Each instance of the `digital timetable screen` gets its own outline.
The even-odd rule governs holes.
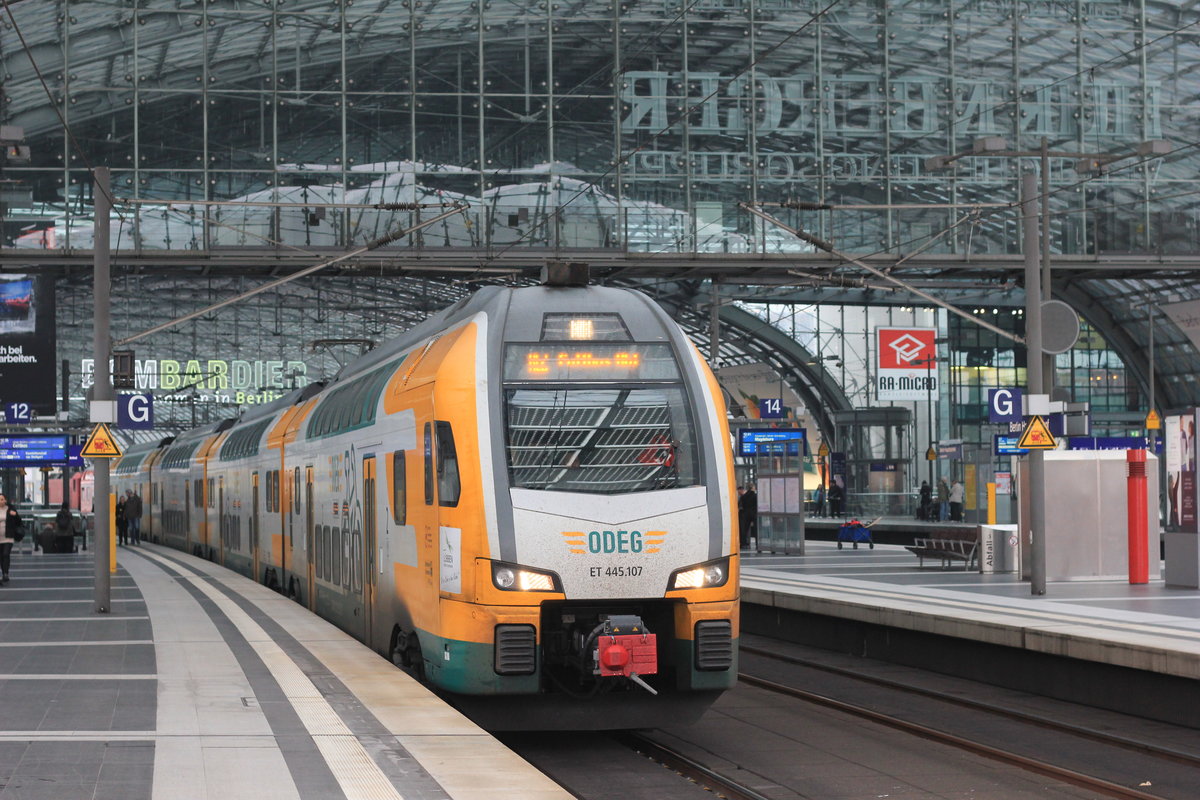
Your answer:
[[[806,430],[802,428],[790,429],[738,429],[738,436],[739,445],[737,454],[747,457],[754,456],[759,453],[760,445],[777,445],[786,449],[787,455],[803,455],[803,444],[806,434]]]
[[[68,461],[69,437],[64,435],[46,435],[42,436],[0,436],[0,465],[8,466],[64,464]]]

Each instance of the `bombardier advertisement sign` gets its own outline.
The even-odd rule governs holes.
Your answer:
[[[936,361],[936,328],[877,328],[876,333],[876,400],[881,401],[902,401],[927,400],[937,393],[938,368]]]

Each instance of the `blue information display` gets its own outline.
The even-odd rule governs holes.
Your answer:
[[[1028,450],[1017,446],[1020,439],[1020,435],[994,435],[993,439],[994,443],[994,451],[996,456],[1007,455],[1024,455],[1028,453]]]
[[[68,459],[69,437],[64,435],[48,435],[44,436],[0,436],[0,466],[64,465]]]
[[[802,455],[802,444],[806,437],[805,429],[799,428],[789,429],[739,429],[738,434],[739,447],[738,455],[751,457],[757,454],[759,445],[768,443],[787,442],[787,455]]]

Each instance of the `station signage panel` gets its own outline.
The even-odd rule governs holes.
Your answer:
[[[752,457],[756,455],[761,444],[780,443],[786,443],[787,455],[803,455],[803,444],[806,434],[805,429],[799,428],[780,428],[778,429],[738,429],[738,452],[740,456]]]
[[[906,401],[931,400],[937,392],[938,373],[936,359],[936,328],[876,328],[876,396],[878,401]]]
[[[781,398],[767,398],[758,400],[759,419],[780,419],[786,417],[787,409],[783,404]]]
[[[943,459],[962,460],[963,456],[963,447],[961,439],[943,441],[938,443],[938,457]]]
[[[154,428],[153,395],[149,394],[122,394],[117,399],[117,424],[120,429],[141,429],[148,430]]]
[[[989,422],[995,424],[1016,423],[1022,421],[1022,390],[1014,388],[999,388],[987,390],[988,416]]]
[[[1141,437],[1069,437],[1068,441],[1069,449],[1074,450],[1144,450],[1147,446],[1146,440]]]
[[[69,455],[69,437],[65,435],[40,435],[36,436],[0,436],[0,466],[12,467],[17,466],[40,466],[63,465],[67,463]]]

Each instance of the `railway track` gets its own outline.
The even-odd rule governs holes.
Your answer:
[[[536,749],[508,743],[582,800],[622,797],[628,800],[682,800],[713,795],[731,800],[764,800],[801,793],[818,798],[826,786],[844,795],[862,786],[863,796],[880,796],[893,792],[915,796],[944,796],[941,789],[953,785],[960,791],[982,791],[993,797],[1107,797],[1128,800],[1181,800],[1194,798],[1200,767],[1200,733],[1113,715],[1098,716],[1036,699],[1001,707],[1007,695],[1000,691],[995,704],[939,693],[901,680],[865,675],[789,645],[780,652],[744,644],[739,688],[730,693],[728,708],[717,707],[696,725],[617,735],[580,734],[575,738],[548,735]],[[870,742],[839,766],[839,743],[850,740]],[[938,747],[914,746],[911,735],[939,743]],[[805,711],[790,700],[837,712]],[[1069,720],[1053,719],[1056,708]],[[1192,739],[1197,741],[1196,752],[1187,751]],[[957,683],[953,691],[971,691]],[[1099,730],[1108,725],[1122,733]],[[1160,738],[1174,733],[1178,741]]]
[[[1014,748],[985,743],[974,737],[950,732],[945,729],[870,708],[867,704],[851,702],[744,671],[739,674],[740,682],[845,713],[1048,777],[1104,796],[1132,800],[1157,800],[1194,797],[1196,776],[1200,774],[1200,754],[1058,720],[1050,717],[998,706],[876,676],[865,675],[846,668],[753,646],[742,645],[740,649],[744,655],[754,655],[804,669],[816,670],[861,683],[958,707],[976,715],[983,714],[1001,718],[1061,735],[1121,750],[1162,762],[1190,769],[1190,781],[1141,781],[1135,786],[1066,767],[1018,751]],[[1162,775],[1161,770],[1146,769],[1147,774]]]
[[[1200,754],[1185,751],[1108,732],[1069,723],[1050,717],[998,706],[964,697],[935,691],[922,687],[877,676],[866,676],[855,671],[810,659],[776,652],[753,646],[742,645],[740,651],[882,687],[1025,723],[1057,732],[1152,756],[1196,768],[1200,775]],[[759,685],[754,677],[742,673],[738,675],[741,681]]]

